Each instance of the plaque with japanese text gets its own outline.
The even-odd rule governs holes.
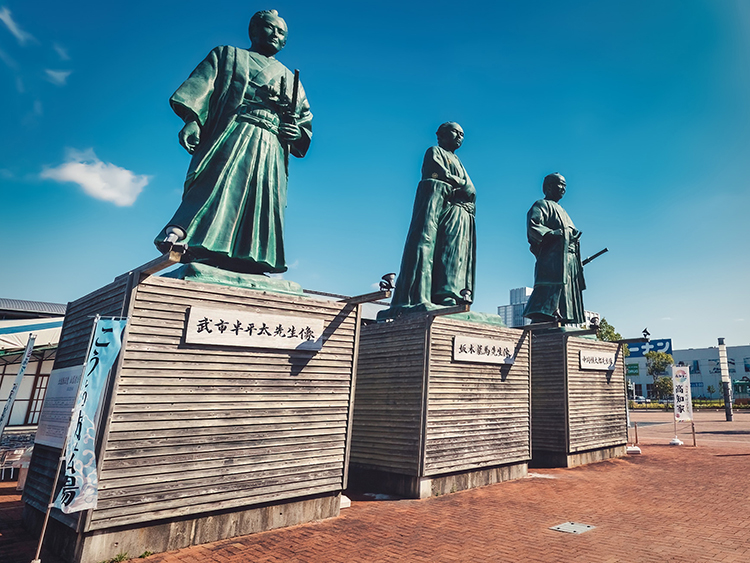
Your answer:
[[[604,352],[590,349],[588,350],[580,350],[579,355],[580,369],[585,370],[601,370],[610,371],[615,369],[615,352]]]
[[[453,347],[453,361],[472,362],[494,364],[514,364],[514,350],[515,346],[513,342],[481,338],[462,336],[454,336]]]
[[[324,323],[322,319],[316,318],[281,315],[273,315],[261,312],[238,311],[189,307],[185,343],[196,344],[311,351],[318,351],[322,348]]]

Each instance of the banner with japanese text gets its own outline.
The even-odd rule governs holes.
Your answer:
[[[25,373],[30,358],[32,354],[36,336],[35,334],[30,334],[25,350],[19,370],[9,394],[8,398],[0,416],[0,434],[1,436],[10,418],[13,405]]]
[[[99,319],[94,330],[94,335],[84,368],[68,432],[65,454],[65,469],[63,486],[53,505],[66,513],[70,513],[96,507],[98,494],[98,481],[95,449],[96,433],[96,415],[110,371],[120,351],[122,334],[126,320]]]
[[[682,422],[693,421],[690,375],[688,366],[672,366],[672,376],[674,399],[674,412],[675,420]]]

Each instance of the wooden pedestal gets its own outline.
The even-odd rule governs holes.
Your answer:
[[[617,344],[572,336],[560,331],[533,335],[531,356],[532,420],[532,467],[569,467],[625,455],[627,437],[625,381],[622,347]],[[590,350],[616,354],[614,370],[600,369],[581,369],[580,352]]]
[[[99,494],[98,508],[66,516],[55,509],[45,545],[73,563],[96,563],[126,552],[133,558],[146,551],[158,552],[338,515],[341,490],[346,486],[346,472],[359,317],[358,305],[158,277],[135,280],[131,274],[69,305],[55,365],[56,369],[83,364],[94,314],[129,317],[119,362],[111,375],[98,436]],[[185,342],[187,312],[190,307],[212,308],[243,313],[302,317],[323,321],[323,346],[318,352],[295,350],[190,344]],[[26,522],[38,532],[46,507],[60,450],[40,445],[35,448],[24,497]]]
[[[351,450],[351,487],[367,491],[388,492],[412,498],[423,498],[525,476],[530,454],[530,426],[529,337],[521,331],[482,323],[453,320],[448,317],[413,314],[389,322],[367,325],[362,331]],[[513,365],[461,362],[453,360],[453,337],[467,337],[511,342],[515,361]]]

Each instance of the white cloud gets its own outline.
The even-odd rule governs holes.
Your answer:
[[[53,48],[56,52],[60,58],[61,60],[65,61],[70,60],[70,56],[68,55],[67,50],[58,44],[53,44]]]
[[[10,179],[14,178],[14,175],[10,170],[2,168],[4,169],[0,169],[0,178],[5,179]]]
[[[11,12],[8,8],[3,6],[0,10],[0,20],[5,24],[8,29],[16,38],[21,45],[25,45],[28,41],[35,41],[35,38],[30,34],[22,30],[12,18]]]
[[[41,178],[54,180],[60,182],[71,182],[79,184],[87,194],[97,199],[111,202],[119,206],[131,206],[151,178],[146,175],[136,175],[130,171],[110,163],[101,162],[91,148],[81,152],[69,148],[66,162],[54,168],[45,169],[40,173]]]
[[[33,113],[38,116],[41,116],[43,113],[43,106],[41,101],[39,100],[35,100],[33,106]]]
[[[61,71],[55,70],[45,69],[45,73],[47,74],[47,79],[54,84],[61,86],[65,85],[66,81],[68,77],[73,71]]]
[[[17,64],[14,59],[2,50],[0,50],[0,60],[1,60],[10,68],[15,70],[17,68]]]

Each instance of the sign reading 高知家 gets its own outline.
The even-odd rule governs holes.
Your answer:
[[[685,366],[672,366],[672,376],[674,399],[674,415],[676,420],[680,422],[691,421],[693,417],[692,412],[691,385],[689,368]]]
[[[189,309],[185,339],[186,343],[225,346],[229,346],[317,351],[322,348],[324,324],[323,320],[318,318],[277,315],[272,315],[262,312],[237,311],[191,307]]]
[[[605,370],[610,371],[615,369],[615,352],[605,352],[597,350],[580,350],[579,355],[580,369],[585,370]]]
[[[463,336],[454,336],[453,349],[453,361],[459,361],[498,364],[514,364],[514,350],[515,346],[512,342]]]

